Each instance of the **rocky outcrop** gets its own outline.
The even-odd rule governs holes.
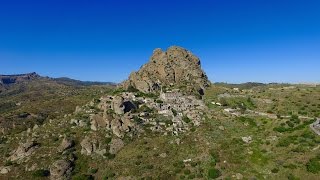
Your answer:
[[[125,145],[123,141],[122,140],[118,138],[114,138],[114,140],[113,138],[110,144],[110,148],[109,153],[113,154],[117,154]]]
[[[39,146],[39,144],[34,141],[30,141],[23,144],[20,144],[18,148],[12,152],[10,158],[9,156],[8,160],[13,161],[20,161],[29,156],[32,155]]]
[[[117,114],[122,115],[120,114],[124,114],[125,107],[123,103],[124,103],[124,101],[123,97],[119,96],[117,96],[113,98],[111,106],[112,110]]]
[[[62,180],[71,179],[71,175],[73,168],[73,163],[67,160],[58,160],[51,165],[50,170],[50,179],[53,180]]]
[[[120,118],[121,117],[115,117],[111,122],[111,129],[114,135],[115,135],[120,138],[123,138],[125,134],[125,133],[132,132],[136,125],[134,122],[133,123],[132,116],[128,113],[126,114]]]
[[[82,148],[81,153],[82,154],[87,155],[91,155],[96,151],[97,147],[97,142],[96,140],[89,137],[85,137],[85,139],[80,143],[82,144],[80,144]]]
[[[99,114],[94,114],[96,115],[92,115],[90,119],[91,129],[91,130],[96,131],[99,129],[97,128],[106,128],[109,124],[108,119],[103,117],[103,115]]]
[[[201,64],[199,58],[195,56],[189,51],[180,47],[175,46],[171,47],[165,52],[160,49],[154,50],[153,54],[149,62],[143,66],[141,68],[138,72],[132,72],[128,80],[123,83],[124,88],[127,89],[134,88],[140,91],[147,93],[154,91],[160,90],[160,86],[171,86],[173,85],[177,87],[184,88],[187,92],[191,92],[203,94],[204,89],[209,86],[210,83],[206,75],[201,68]]]
[[[89,156],[96,154],[102,156],[104,156],[107,152],[106,148],[100,142],[94,138],[90,137],[87,136],[81,143],[81,148],[82,146],[81,153],[81,154]]]
[[[74,146],[74,142],[73,140],[66,137],[65,137],[62,142],[58,148],[58,152],[63,152],[73,147]]]
[[[0,167],[0,174],[7,174],[11,171],[11,167],[9,166],[5,167]]]

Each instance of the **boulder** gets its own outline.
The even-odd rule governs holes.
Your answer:
[[[82,144],[80,144],[82,148],[81,153],[82,154],[87,155],[91,155],[96,151],[97,147],[97,142],[96,140],[89,137],[85,137],[85,139],[80,143]]]
[[[73,140],[66,137],[65,137],[62,142],[58,148],[58,152],[64,152],[64,151],[69,149],[73,147],[74,146],[74,142]]]
[[[109,153],[113,154],[117,154],[124,146],[125,145],[123,141],[121,139],[117,138],[113,138],[111,142],[110,143],[110,148]]]
[[[11,153],[11,155],[8,159],[8,160],[13,161],[19,161],[33,154],[39,146],[39,144],[34,141],[30,141],[19,145],[19,147]]]
[[[132,115],[128,113],[125,114],[125,115],[120,118],[121,117],[115,116],[114,118],[111,122],[110,124],[113,134],[120,138],[123,138],[125,134],[125,133],[132,132],[136,125],[132,120]]]
[[[5,167],[0,167],[0,174],[7,174],[11,171],[11,167],[9,166]]]
[[[103,115],[97,114],[90,117],[91,121],[90,124],[91,122],[91,129],[95,131],[99,130],[97,129],[100,128],[106,128],[108,126],[108,122],[107,119],[104,118]]]
[[[51,165],[50,170],[50,179],[53,180],[60,180],[71,179],[71,175],[73,168],[73,163],[67,160],[58,160]]]
[[[243,142],[248,143],[246,144],[250,144],[252,141],[252,137],[250,136],[246,137],[242,137]]]
[[[114,135],[115,135],[120,138],[123,138],[124,137],[124,133],[123,133],[122,129],[121,125],[122,127],[122,123],[120,119],[121,118],[114,118],[111,122],[111,129]]]
[[[113,111],[117,114],[122,115],[120,114],[124,114],[125,107],[123,103],[124,103],[124,98],[120,96],[116,96],[112,101],[111,107]]]

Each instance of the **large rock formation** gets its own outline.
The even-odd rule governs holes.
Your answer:
[[[174,46],[169,48],[166,52],[159,49],[154,50],[153,54],[149,62],[143,66],[141,68],[138,72],[132,72],[128,80],[123,83],[124,88],[127,89],[134,88],[140,91],[147,93],[155,91],[160,90],[160,86],[174,86],[180,88],[184,88],[188,92],[196,92],[202,94],[204,90],[210,83],[206,75],[201,68],[201,64],[199,58],[195,56],[189,51],[180,47]]]

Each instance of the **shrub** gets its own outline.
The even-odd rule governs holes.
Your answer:
[[[183,116],[182,120],[186,123],[190,123],[191,122],[191,118],[190,120],[187,116]]]
[[[90,171],[91,174],[96,174],[98,171],[98,169],[96,168],[91,168]]]
[[[161,103],[165,103],[163,101],[158,99],[157,101],[156,99],[156,103],[163,104]]]
[[[191,171],[187,169],[188,170],[184,170],[184,174],[186,175],[190,175],[191,173]]]
[[[178,114],[176,110],[174,109],[172,109],[172,112],[174,116],[177,116]]]
[[[6,143],[7,139],[3,137],[0,137],[0,144]]]
[[[129,92],[138,92],[139,90],[134,87],[131,85],[130,85],[127,90]]]
[[[276,127],[273,129],[274,131],[282,133],[288,131],[288,129],[284,127],[280,126],[282,127]]]
[[[298,180],[300,179],[296,177],[292,174],[290,174],[287,176],[288,180]]]
[[[194,174],[190,175],[189,174],[189,179],[195,179],[196,177],[196,175]]]
[[[4,165],[5,166],[12,166],[13,164],[13,162],[11,161],[6,161]]]
[[[150,170],[154,168],[154,166],[152,165],[146,165],[146,167],[145,168]]]
[[[220,162],[220,159],[218,153],[214,150],[210,150],[210,154],[213,162],[214,160],[215,164],[216,162]]]
[[[221,172],[217,169],[209,169],[208,174],[208,178],[211,179],[216,179],[220,177],[221,176]]]
[[[105,155],[109,161],[110,160],[115,159],[116,155],[115,154],[107,153]]]
[[[37,170],[32,173],[33,177],[48,177],[50,175],[50,171],[49,170],[45,170],[41,169],[39,170]]]
[[[106,180],[114,178],[116,176],[115,172],[114,174],[111,170],[108,170],[105,174],[103,178],[103,180]]]
[[[286,122],[289,127],[293,128],[295,126],[294,123],[290,122],[292,121],[288,121]]]
[[[199,164],[196,162],[192,162],[191,165],[193,167],[195,167]]]
[[[105,141],[106,144],[109,144],[112,140],[112,138],[111,137],[107,137]]]
[[[134,116],[134,121],[138,124],[143,124],[144,121],[140,118],[138,116]]]
[[[320,172],[320,160],[319,158],[316,158],[312,159],[307,163],[306,168],[307,166],[307,171],[315,174]]]
[[[174,163],[173,166],[178,168],[182,168],[180,169],[185,168],[185,165],[183,161],[181,161]]]
[[[80,174],[81,175],[77,175],[73,177],[72,176],[72,180],[94,180],[94,177],[92,175],[88,175]]]
[[[275,168],[270,171],[275,174],[279,172],[279,169],[277,168]]]

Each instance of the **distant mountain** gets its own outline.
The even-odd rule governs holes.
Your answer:
[[[0,75],[0,93],[11,88],[15,85],[29,83],[32,81],[40,81],[43,83],[54,83],[71,86],[83,86],[102,85],[116,85],[116,83],[108,82],[98,82],[84,81],[76,80],[69,78],[66,77],[56,78],[45,77],[41,76],[35,72],[31,72],[33,73],[20,74],[6,75]]]
[[[7,75],[0,75],[0,84],[4,85],[8,85],[21,82],[26,81],[34,80],[40,78],[41,76],[34,72],[25,74]]]
[[[89,81],[85,81],[75,80],[70,78],[64,77],[60,77],[62,78],[55,78],[51,79],[57,82],[60,83],[67,85],[85,86],[98,85],[116,85],[116,83],[109,82],[105,82]]]
[[[238,84],[230,84],[221,82],[217,82],[216,84],[215,82],[215,85],[224,86],[230,88],[248,89],[250,89],[256,87],[267,86],[267,84],[255,82],[250,82]]]

